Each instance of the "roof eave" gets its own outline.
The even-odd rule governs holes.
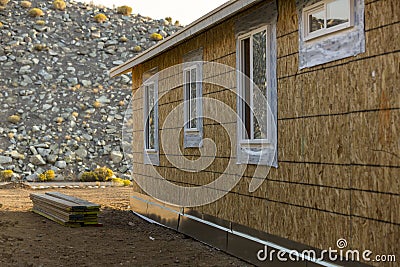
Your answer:
[[[144,62],[160,54],[164,51],[173,47],[181,43],[190,37],[206,30],[207,29],[250,6],[262,1],[264,0],[231,0],[203,16],[190,24],[175,34],[167,38],[145,51],[120,65],[115,67],[110,70],[110,78],[114,77],[126,72],[139,64]]]

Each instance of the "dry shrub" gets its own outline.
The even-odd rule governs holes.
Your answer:
[[[139,52],[143,49],[138,45],[134,47],[133,50],[135,52]]]
[[[36,51],[41,51],[45,49],[46,49],[47,46],[44,44],[36,44],[35,43],[34,48]]]
[[[163,36],[160,34],[156,33],[152,33],[150,36],[150,39],[154,41],[159,41],[163,39]]]
[[[10,123],[17,124],[20,122],[21,118],[19,115],[12,115],[8,117],[8,120]]]
[[[36,17],[43,16],[44,14],[44,12],[40,9],[38,8],[34,8],[32,9],[27,13],[32,17]]]
[[[22,1],[20,5],[22,6],[20,7],[26,8],[30,8],[32,4],[31,2],[27,1]]]
[[[49,170],[39,175],[39,180],[43,182],[50,181],[54,180],[55,178],[55,172],[53,170]]]
[[[62,0],[55,0],[53,3],[53,7],[57,10],[64,11],[66,8],[66,3]]]
[[[44,20],[37,20],[35,23],[36,25],[43,26],[46,24]]]
[[[0,181],[6,182],[11,181],[13,175],[13,171],[11,170],[2,170],[4,171],[0,171]]]
[[[0,6],[6,6],[9,1],[10,0],[0,0]]]
[[[129,15],[132,13],[132,7],[124,5],[125,6],[121,6],[117,8],[117,13],[120,14],[128,16]]]
[[[125,36],[121,36],[123,37],[120,37],[119,41],[122,42],[127,42],[128,40],[129,39]]]
[[[94,16],[94,21],[98,23],[102,23],[106,21],[108,19],[107,16],[102,13],[100,13]]]
[[[96,108],[100,108],[102,105],[99,101],[95,101],[93,104],[93,107]]]

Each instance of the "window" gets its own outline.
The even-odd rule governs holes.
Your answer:
[[[296,6],[298,15],[299,31],[299,69],[303,69],[338,60],[348,57],[352,57],[365,52],[364,6],[364,0],[321,0],[316,3],[316,0],[296,0]]]
[[[304,36],[304,40],[309,40],[348,28],[354,25],[353,19],[354,15],[353,6],[353,0],[325,0],[310,6],[303,9]]]
[[[184,110],[185,130],[192,131],[199,131],[199,110],[201,97],[200,93],[199,72],[199,67],[195,64],[191,66],[184,69]]]
[[[183,80],[184,108],[184,148],[198,148],[202,146],[203,135],[202,102],[202,69],[203,65],[202,60],[203,49],[197,49],[184,56]]]
[[[144,151],[144,163],[146,164],[159,165],[159,159],[158,130],[158,79],[156,74],[144,82],[143,88],[144,92]]]
[[[268,62],[269,57],[267,31],[267,27],[253,31],[239,38],[239,52],[240,70],[245,76],[240,78],[239,83],[240,107],[239,112],[243,126],[240,132],[242,143],[246,140],[256,143],[268,142],[269,136],[269,117],[268,106],[265,101],[270,99],[267,80],[269,75]]]
[[[154,82],[152,82],[145,85],[145,149],[148,150],[155,150],[155,129],[156,131],[155,122],[156,124],[155,109],[154,107],[155,103],[155,86]]]
[[[275,22],[250,31],[237,37],[238,95],[238,117],[237,130],[238,136],[237,164],[254,164],[272,166],[277,167],[277,130],[275,122],[277,113],[277,96],[276,89],[277,85],[276,74],[276,25]]]

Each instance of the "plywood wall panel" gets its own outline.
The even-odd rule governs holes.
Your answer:
[[[370,190],[378,192],[384,192],[396,194],[400,194],[400,168],[395,168],[364,166],[351,166],[351,177],[352,188],[363,190]]]
[[[277,38],[277,57],[279,58],[298,53],[299,47],[299,38],[298,31],[294,31],[294,32],[282,36]]]
[[[302,145],[302,139],[303,125],[304,121],[301,119],[296,119],[294,120],[282,120],[278,121],[278,133],[279,147],[278,145],[279,160],[284,161],[303,161],[302,152],[303,152]]]
[[[350,173],[351,169],[350,166],[333,164],[321,164],[315,163],[317,164],[305,164],[304,169],[304,179],[307,183],[317,185],[333,187],[341,188],[346,189],[350,188],[350,181],[351,177]]]
[[[368,30],[375,28],[380,27],[394,23],[400,21],[400,6],[397,0],[386,0],[382,1],[376,1],[366,5],[365,8],[365,29]]]
[[[234,222],[241,224],[241,225],[250,226],[255,229],[262,231],[269,232],[268,225],[268,214],[269,204],[266,200],[248,196],[240,195],[236,195],[237,200],[238,200],[237,204],[237,208],[232,211],[237,213],[234,218]],[[239,212],[241,211],[247,211],[245,212]]]
[[[308,81],[310,75],[300,75],[286,78],[279,80],[278,85],[278,119],[299,117],[303,115],[303,106],[304,102],[303,98],[303,91],[304,87],[303,84],[308,84],[312,85]]]
[[[324,116],[320,117],[311,117],[304,120],[304,131],[303,135],[304,141],[304,161],[309,162],[322,162],[327,163],[348,164],[350,161],[350,142],[348,134],[350,130],[348,121],[350,117],[346,116]]]
[[[399,224],[400,220],[399,211],[400,197],[399,195],[395,195],[363,191],[353,190],[352,193],[352,213],[358,216]]]
[[[387,166],[400,166],[400,158],[398,154],[400,150],[400,144],[399,140],[400,136],[400,110],[382,110],[382,111],[358,113],[352,114],[350,117],[350,129],[352,133],[350,143],[351,141],[352,155],[351,153],[352,162],[360,164],[380,165]]]
[[[269,200],[279,202],[312,208],[344,214],[350,214],[350,190],[315,186],[313,185],[295,184],[273,181],[268,181],[267,190],[267,195]]]
[[[285,1],[278,1],[278,11],[279,17],[278,15],[277,30],[277,36],[279,37],[297,31],[298,27],[298,16],[297,14],[295,0],[287,0]]]
[[[372,251],[374,255],[381,255],[396,254],[397,252],[395,248],[398,244],[398,239],[400,235],[399,229],[400,229],[397,225],[361,218],[352,218],[351,229],[352,233],[352,237],[350,241],[349,245],[352,249],[356,249],[361,251],[368,250]],[[385,266],[395,266],[399,265],[395,262],[393,263],[385,263],[384,267]],[[372,264],[374,266],[382,266],[382,263],[378,263],[368,262],[368,264]]]
[[[268,209],[268,227],[269,233],[283,237],[298,242],[322,249],[326,249],[330,247],[335,247],[337,239],[350,236],[350,217],[311,209],[293,206],[275,202],[270,202]]]
[[[349,74],[349,78],[352,80],[350,84],[349,91],[350,109],[354,111],[379,109],[396,108],[400,107],[400,92],[399,88],[400,72],[400,53],[392,53],[394,54],[389,54],[351,63],[346,68]],[[353,78],[355,74],[364,78],[355,80]]]

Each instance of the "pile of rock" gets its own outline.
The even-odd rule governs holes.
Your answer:
[[[115,10],[69,1],[64,12],[54,9],[50,1],[32,1],[31,6],[40,8],[45,15],[35,19],[28,15],[28,10],[20,5],[20,1],[10,1],[4,9],[0,10],[0,58],[0,162],[0,169],[12,169],[17,179],[37,180],[37,175],[48,169],[52,169],[58,174],[56,179],[76,179],[81,172],[92,169],[99,165],[108,166],[120,174],[129,174],[129,163],[123,156],[121,145],[121,133],[124,114],[131,96],[131,78],[127,74],[114,79],[109,79],[108,70],[157,43],[150,37],[155,32],[166,38],[181,28],[163,20],[155,20],[136,14],[127,16],[119,14]],[[102,23],[95,22],[93,18],[98,13],[106,14],[108,20]]]

